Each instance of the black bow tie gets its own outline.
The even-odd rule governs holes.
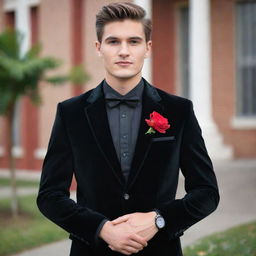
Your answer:
[[[139,101],[140,100],[138,96],[135,95],[128,98],[115,96],[112,96],[114,97],[108,96],[106,98],[108,106],[112,108],[122,103],[124,103],[134,108],[136,107]]]

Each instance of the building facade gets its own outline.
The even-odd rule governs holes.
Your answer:
[[[171,0],[133,0],[146,9],[153,22],[153,50],[151,58],[146,61],[143,70],[143,76],[154,85],[170,93],[189,98],[193,101],[196,114],[202,129],[209,153],[214,159],[251,158],[256,157],[256,31],[256,1],[218,0],[191,1]],[[95,50],[95,15],[102,5],[115,1],[99,0],[0,0],[0,32],[7,26],[12,26],[23,32],[25,36],[22,46],[22,52],[26,51],[33,43],[40,42],[43,47],[42,56],[50,55],[63,60],[64,64],[55,72],[64,74],[74,65],[83,63],[91,79],[80,88],[68,83],[62,86],[52,86],[44,82],[39,85],[43,103],[40,107],[34,107],[27,98],[22,98],[17,105],[14,132],[15,145],[13,149],[18,169],[33,170],[40,170],[46,151],[58,102],[83,93],[99,84],[104,77],[103,65]],[[6,143],[6,125],[4,117],[0,117],[0,168],[7,168]]]

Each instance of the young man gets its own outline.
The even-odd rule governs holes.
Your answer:
[[[219,201],[218,187],[211,161],[207,153],[198,123],[194,114],[191,101],[167,93],[150,85],[141,75],[144,59],[149,56],[152,44],[150,39],[151,23],[145,17],[145,11],[140,7],[131,3],[113,3],[103,7],[97,15],[96,25],[97,35],[96,49],[105,66],[105,79],[95,88],[81,95],[59,103],[43,167],[39,193],[37,203],[43,214],[68,232],[72,241],[71,256],[83,256],[130,255],[134,253],[138,255],[177,256],[182,255],[180,237],[185,230],[208,215],[216,209]],[[181,199],[175,199],[180,168],[184,176],[186,195]],[[74,173],[77,183],[77,203],[69,198],[69,189]]]

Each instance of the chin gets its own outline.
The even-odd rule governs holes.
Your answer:
[[[130,73],[132,72],[129,72],[125,73],[117,73],[112,75],[115,77],[121,79],[129,79],[134,77],[140,72],[136,73],[134,72]]]

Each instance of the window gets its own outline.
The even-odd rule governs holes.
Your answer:
[[[236,113],[237,117],[256,117],[256,1],[244,1],[242,2],[238,2],[236,6],[236,66],[237,70],[236,99],[237,100]]]
[[[189,80],[189,9],[186,5],[186,7],[182,6],[179,10],[179,46],[180,66],[179,68],[180,72],[180,84],[181,89],[180,92],[182,96],[188,98],[190,97]]]
[[[39,8],[37,6],[34,6],[30,7],[30,23],[31,39],[31,45],[33,45],[38,42],[39,26],[38,21],[39,23]]]
[[[6,12],[5,15],[5,26],[8,27],[14,28],[15,26],[15,12],[13,11],[8,11],[10,12]]]

